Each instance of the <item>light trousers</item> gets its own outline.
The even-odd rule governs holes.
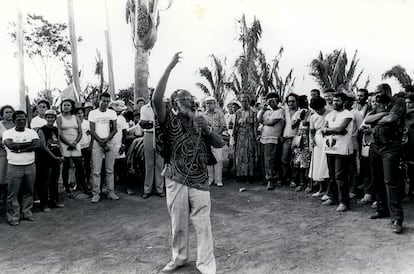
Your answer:
[[[144,193],[150,194],[154,186],[157,193],[164,193],[164,178],[161,176],[164,160],[161,156],[156,150],[153,145],[153,133],[149,132],[144,132],[144,144],[145,166],[145,176],[144,189]]]
[[[19,166],[19,165],[8,164],[7,175],[8,187],[7,204],[6,213],[8,222],[15,221],[19,221],[20,217],[20,211],[25,219],[32,216],[33,198],[33,194],[34,186],[36,175],[36,170],[35,165],[33,162],[32,164]],[[21,203],[19,203],[19,196],[21,193]]]
[[[191,220],[196,232],[197,242],[197,260],[196,265],[199,271],[204,274],[212,274],[216,273],[216,264],[214,255],[210,216],[211,204],[209,191],[203,191],[188,187],[170,179],[166,178],[166,196],[168,211],[170,215],[171,223],[172,245],[172,257],[171,261],[177,265],[182,265],[187,262],[189,253],[189,218]]]
[[[105,179],[107,187],[109,192],[114,192],[114,174],[115,152],[115,147],[112,142],[108,142],[109,150],[105,152],[103,147],[102,147],[95,141],[92,148],[92,162],[93,166],[92,189],[93,195],[95,196],[100,194],[101,172],[103,158],[105,155]]]
[[[223,148],[217,148],[211,147],[212,154],[213,154],[217,162],[215,165],[209,165],[207,166],[208,170],[209,182],[211,185],[214,181],[215,184],[222,184],[223,160]]]

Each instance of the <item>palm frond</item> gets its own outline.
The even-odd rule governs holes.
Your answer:
[[[209,84],[211,88],[211,90],[215,90],[215,82],[214,82],[212,73],[208,67],[204,67],[199,69],[199,74],[206,79]]]
[[[339,54],[335,64],[331,78],[332,80],[331,84],[334,89],[338,89],[339,86],[344,85],[344,79],[347,62],[347,56],[345,51],[340,51],[340,54]]]
[[[195,84],[206,96],[211,96],[211,93],[209,89],[202,83],[199,82]]]
[[[328,66],[325,61],[321,58],[313,59],[310,65],[311,70],[310,74],[316,81],[322,89],[326,89],[331,87],[332,86],[329,78],[329,70]]]

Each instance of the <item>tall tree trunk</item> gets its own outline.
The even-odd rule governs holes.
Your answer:
[[[76,33],[75,28],[74,15],[73,4],[72,0],[68,0],[68,13],[69,23],[70,43],[71,47],[72,65],[73,85],[75,89],[77,99],[78,97],[79,99],[80,88],[79,73],[78,66],[77,45]]]
[[[26,111],[26,98],[25,94],[26,92],[25,82],[24,75],[24,51],[23,49],[24,45],[23,26],[22,15],[21,11],[20,0],[19,0],[17,4],[17,14],[18,18],[17,22],[18,28],[17,36],[18,44],[18,51],[19,73],[19,99],[20,103],[19,106],[20,110],[22,110]]]
[[[137,47],[135,54],[135,75],[134,80],[135,78],[134,85],[134,102],[136,106],[136,101],[139,97],[143,97],[146,101],[149,97],[148,90],[148,84],[149,68],[148,64],[149,56],[149,51],[145,50],[141,47]]]

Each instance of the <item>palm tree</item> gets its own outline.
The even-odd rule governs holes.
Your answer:
[[[284,51],[282,46],[273,60],[271,65],[267,63],[265,56],[260,50],[259,60],[260,64],[260,74],[261,84],[257,92],[257,96],[266,96],[268,92],[272,91],[277,93],[281,97],[279,98],[284,98],[285,94],[292,92],[294,87],[296,77],[295,79],[293,76],[293,69],[290,70],[286,77],[282,77],[279,66],[280,60]]]
[[[159,15],[158,0],[127,0],[126,7],[126,22],[131,25],[132,40],[136,49],[135,56],[134,99],[135,103],[138,97],[142,97],[148,99],[148,82],[149,70],[148,66],[149,54],[155,43],[157,38],[157,30],[159,23]],[[167,9],[170,7],[172,1],[170,0]]]
[[[333,88],[336,90],[343,89],[349,92],[355,92],[358,88],[358,83],[364,71],[363,69],[356,75],[356,70],[359,60],[357,57],[357,50],[355,51],[351,62],[349,66],[346,51],[341,49],[342,50],[335,50],[325,57],[321,51],[318,57],[312,60],[310,66],[311,70],[310,75],[314,77],[321,89]],[[365,88],[369,82],[369,79],[366,80]]]
[[[225,65],[225,59],[223,63],[219,58],[214,55],[210,55],[213,65],[211,69],[207,67],[200,68],[198,72],[207,82],[208,86],[200,82],[196,83],[196,86],[202,90],[207,96],[214,96],[216,99],[220,107],[223,108],[225,99],[227,95],[229,89],[231,89],[231,83],[228,82],[226,72],[223,65]]]
[[[388,70],[382,75],[382,79],[391,78],[393,77],[397,79],[397,81],[402,85],[400,86],[404,87],[408,85],[412,85],[413,83],[413,78],[407,73],[405,67],[404,69],[401,65],[397,65]]]
[[[262,30],[261,26],[260,21],[254,18],[253,22],[249,28],[246,22],[245,15],[243,15],[241,19],[238,21],[240,25],[240,29],[239,40],[242,44],[242,54],[238,57],[236,61],[235,66],[240,76],[241,92],[249,94],[252,98],[256,96],[256,92],[260,84],[260,74],[258,70],[258,65],[259,61],[260,51],[258,48],[258,44],[262,36]]]

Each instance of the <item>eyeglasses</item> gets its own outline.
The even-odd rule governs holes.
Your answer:
[[[192,96],[187,96],[183,97],[180,97],[175,99],[175,101],[194,101],[194,98],[196,97]]]

